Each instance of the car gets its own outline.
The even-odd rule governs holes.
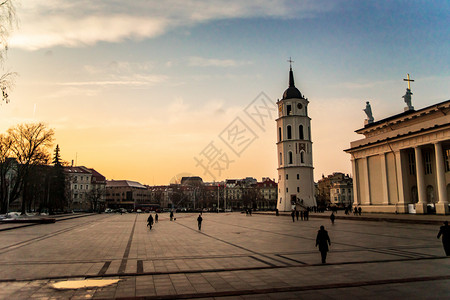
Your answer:
[[[136,213],[142,213],[142,210],[140,209],[138,209],[137,208]]]
[[[114,211],[110,208],[106,208],[104,212],[107,213],[111,213]]]

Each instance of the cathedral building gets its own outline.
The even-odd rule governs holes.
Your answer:
[[[378,121],[367,121],[363,128],[355,131],[365,137],[350,143],[350,148],[345,151],[351,155],[353,175],[354,197],[354,206],[360,206],[364,212],[411,213],[423,214],[428,213],[449,214],[450,182],[450,100],[439,103],[417,110],[411,104],[411,91],[409,87],[404,97],[407,106],[403,112]],[[370,120],[372,116],[369,102],[366,111]]]
[[[291,211],[295,205],[301,205],[305,207],[316,205],[314,194],[313,159],[312,155],[311,120],[308,115],[308,101],[295,86],[293,73],[291,65],[289,73],[289,86],[284,93],[282,99],[277,101],[279,114],[276,120],[277,126],[277,142],[278,168],[278,190],[277,209],[280,211]]]

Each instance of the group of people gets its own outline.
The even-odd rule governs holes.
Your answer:
[[[362,210],[360,206],[357,207],[355,206],[353,211],[354,215],[358,215],[361,216],[361,214]]]
[[[327,254],[331,245],[331,241],[327,231],[323,225],[321,225],[316,237],[316,247],[318,247],[321,254],[321,258],[322,264],[326,263]],[[445,221],[443,226],[440,227],[440,230],[437,236],[438,240],[442,235],[442,241],[444,249],[446,256],[450,256],[450,226],[448,225],[448,221]],[[291,215],[294,223],[295,222],[295,218],[299,219],[299,216],[301,216],[301,220],[308,220],[308,212],[304,211],[292,210]],[[147,220],[147,225],[151,230],[154,223],[158,223],[158,215],[156,212],[154,219],[151,213]],[[203,220],[201,212],[197,218],[198,230],[201,231],[202,223]],[[334,224],[335,216],[333,211],[330,217],[332,224]],[[170,215],[171,222],[174,218],[173,211]]]
[[[299,216],[302,221],[304,220],[307,221],[309,220],[309,211],[307,210],[302,210],[300,211],[296,209],[293,209],[291,213],[292,221],[295,222],[295,218],[298,222],[299,220]]]
[[[149,218],[148,216],[147,221],[147,227],[151,230],[154,224],[154,223],[158,223],[158,217],[159,219],[158,213],[156,213],[154,219],[153,216],[150,212]],[[202,214],[200,213],[197,219],[198,225],[198,230],[201,230],[202,220],[203,222]],[[176,218],[174,218],[174,214],[171,210],[169,217],[170,217],[170,221],[176,220]]]
[[[154,219],[151,213],[150,213],[149,217],[147,219],[147,228],[148,226],[150,230],[151,230],[154,223],[158,223],[158,219],[159,219],[158,213],[155,214],[155,218]]]

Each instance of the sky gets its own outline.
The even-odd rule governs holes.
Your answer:
[[[407,72],[412,77],[412,104],[418,109],[450,99],[450,1],[316,1],[263,0],[247,1],[212,0],[208,1],[178,0],[156,1],[21,0],[17,5],[18,25],[10,35],[8,55],[3,64],[3,72],[17,72],[18,76],[8,104],[0,104],[0,134],[19,123],[44,122],[55,131],[55,143],[60,145],[62,159],[95,169],[110,180],[127,179],[150,185],[163,185],[188,175],[201,176],[204,181],[219,181],[227,178],[262,177],[277,178],[275,103],[288,86],[289,57],[292,61],[296,87],[309,99],[315,180],[334,172],[351,173],[350,156],[342,150],[350,148],[350,142],[364,137],[353,132],[364,126],[366,100],[370,101],[375,121],[403,112]]]

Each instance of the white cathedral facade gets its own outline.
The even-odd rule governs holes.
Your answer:
[[[305,207],[316,205],[314,194],[313,160],[312,153],[311,124],[311,120],[308,115],[308,101],[295,86],[293,72],[291,67],[289,73],[289,87],[284,93],[282,99],[277,101],[279,114],[276,120],[277,126],[277,141],[278,167],[278,190],[277,209],[280,211],[291,211],[295,205],[301,205]]]

